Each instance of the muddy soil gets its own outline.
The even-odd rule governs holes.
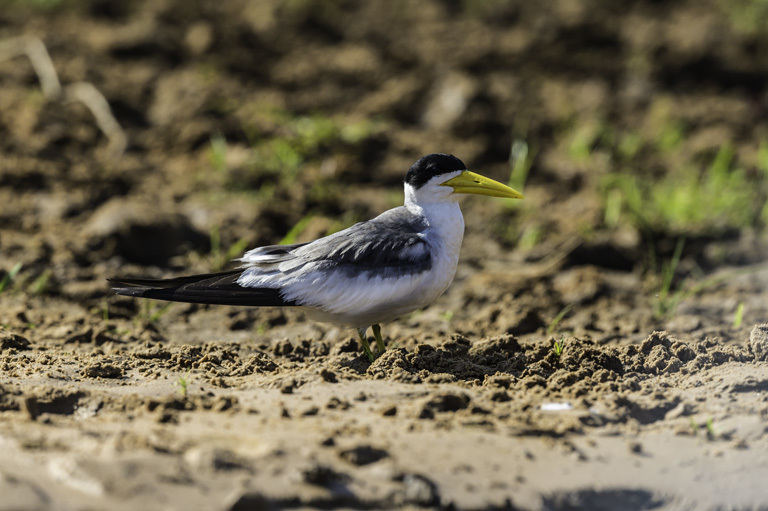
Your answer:
[[[22,56],[0,62],[0,277],[21,269],[0,294],[0,509],[523,509],[527,510],[768,509],[768,459],[768,272],[766,242],[760,228],[688,232],[669,300],[659,293],[657,262],[672,257],[681,234],[607,225],[598,185],[607,168],[579,163],[557,142],[565,126],[608,119],[614,126],[647,129],[647,114],[660,104],[688,122],[683,152],[711,156],[726,139],[738,155],[751,155],[768,132],[766,93],[768,38],[736,29],[719,2],[478,2],[79,1],[2,4],[0,37],[37,36],[44,42],[63,85],[88,81],[104,95],[128,142],[121,152],[82,103],[43,97],[34,67]],[[238,249],[286,239],[306,240],[372,216],[401,202],[401,177],[418,155],[451,151],[484,175],[508,180],[510,145],[522,137],[536,150],[521,206],[473,196],[462,202],[467,225],[461,263],[453,286],[433,305],[383,327],[388,351],[370,364],[352,332],[307,321],[300,311],[143,303],[111,293],[105,278],[117,275],[170,276],[221,269]],[[674,172],[641,153],[650,180]],[[704,284],[685,287],[691,274]]]

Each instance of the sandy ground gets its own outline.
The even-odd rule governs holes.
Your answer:
[[[768,328],[754,328],[751,345],[725,345],[718,340],[684,342],[664,333],[654,333],[641,343],[609,347],[569,337],[559,357],[552,349],[552,341],[518,341],[510,335],[473,340],[460,335],[407,343],[369,364],[352,341],[327,342],[301,336],[265,347],[231,340],[227,332],[202,334],[214,341],[197,344],[158,341],[156,332],[137,329],[135,336],[120,342],[109,333],[83,327],[80,332],[29,345],[24,337],[4,333],[2,362],[3,458],[0,462],[5,508],[114,508],[277,509],[287,507],[378,508],[665,509],[735,508],[758,509],[765,505],[765,492],[760,474],[765,471],[767,397],[766,362],[756,362],[754,352],[768,354]]]
[[[663,105],[690,123],[681,152],[709,154],[726,138],[744,155],[768,129],[760,80],[768,74],[757,56],[768,44],[729,29],[716,4],[634,2],[622,14],[599,2],[554,2],[550,5],[432,2],[389,4],[242,2],[106,2],[91,0],[45,9],[15,2],[0,12],[0,36],[36,35],[43,40],[64,85],[88,80],[104,95],[128,142],[120,156],[83,104],[43,98],[34,70],[24,56],[0,62],[0,277],[21,262],[20,274],[0,294],[0,509],[427,509],[620,510],[768,509],[768,326],[768,251],[760,229],[689,232],[672,290],[681,289],[669,314],[659,314],[659,286],[647,254],[669,261],[680,233],[640,233],[627,226],[606,227],[598,190],[603,168],[569,160],[569,151],[553,142],[566,126],[608,117],[617,125],[653,129],[645,115]],[[451,151],[484,175],[506,179],[510,141],[523,134],[537,150],[521,207],[473,197],[462,202],[467,225],[461,265],[451,289],[431,306],[383,327],[388,351],[370,364],[352,332],[307,321],[301,311],[151,304],[112,295],[105,278],[117,275],[173,276],[223,267],[230,247],[277,243],[297,224],[299,241],[374,215],[402,201],[400,182],[410,162],[425,152]],[[286,155],[272,140],[286,140],[299,162]],[[653,178],[666,173],[640,152]],[[542,233],[534,244],[521,241],[538,228]]]

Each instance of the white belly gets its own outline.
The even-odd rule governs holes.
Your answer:
[[[439,297],[448,287],[454,278],[458,261],[458,253],[453,257],[441,257],[433,263],[431,269],[418,275],[387,279],[359,277],[344,291],[330,293],[326,303],[333,304],[325,307],[307,307],[306,311],[309,317],[317,321],[348,325],[357,328],[367,327],[374,324],[387,322],[429,304]]]
[[[348,325],[357,328],[390,321],[429,304],[443,294],[453,280],[457,268],[464,228],[464,221],[457,203],[435,205],[424,212],[431,224],[427,236],[433,262],[427,272],[395,278],[368,277],[364,274],[351,280],[341,279],[335,284],[328,282],[316,303],[323,303],[318,307],[309,307],[305,310],[311,318],[317,321]]]

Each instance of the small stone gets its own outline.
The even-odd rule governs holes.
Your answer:
[[[389,456],[388,452],[382,449],[376,448],[369,445],[361,445],[350,449],[344,450],[339,453],[340,457],[353,464],[359,466],[371,464]]]
[[[162,409],[156,416],[156,420],[158,423],[169,424],[178,424],[178,414],[176,411],[168,409]]]
[[[326,405],[326,408],[331,409],[345,410],[350,409],[352,405],[348,401],[339,399],[337,396],[331,397]]]
[[[440,496],[437,487],[434,482],[423,476],[416,474],[406,474],[403,478],[403,485],[404,487],[403,496],[405,503],[411,504],[421,507],[429,507],[437,505],[440,500]]]
[[[397,407],[394,405],[390,405],[392,406],[387,407],[382,410],[382,415],[385,416],[395,416],[397,413]]]
[[[309,484],[324,486],[340,481],[344,481],[349,479],[347,475],[337,472],[333,468],[315,462],[311,464],[306,468],[301,471],[301,476],[303,481]]]
[[[303,411],[301,415],[306,417],[307,416],[316,416],[319,412],[319,408],[315,406],[311,406],[311,407]]]
[[[319,373],[322,379],[327,382],[332,383],[337,383],[338,381],[336,374],[332,371],[326,368],[324,368]]]
[[[292,394],[297,386],[296,379],[290,378],[283,381],[280,385],[280,392],[284,394]]]

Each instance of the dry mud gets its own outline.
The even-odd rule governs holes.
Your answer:
[[[0,35],[33,34],[45,41],[63,83],[90,81],[104,94],[130,143],[118,160],[87,109],[79,104],[42,100],[33,68],[22,58],[0,62],[0,268],[4,275],[21,262],[21,275],[0,296],[0,509],[522,509],[527,510],[768,509],[768,326],[766,243],[753,231],[688,236],[680,269],[705,272],[707,286],[683,296],[674,313],[661,320],[654,313],[658,289],[649,284],[646,239],[629,229],[583,229],[601,222],[594,170],[573,165],[547,144],[563,116],[605,116],[620,126],[636,123],[659,95],[690,122],[691,152],[717,147],[723,137],[743,145],[766,133],[764,43],[728,28],[716,3],[631,2],[619,9],[600,2],[505,3],[391,2],[111,2],[92,0],[42,10],[11,2],[0,13]],[[313,215],[301,236],[310,238],[341,222],[364,219],[396,204],[403,172],[422,153],[450,150],[484,174],[504,180],[513,126],[519,122],[540,151],[526,187],[526,204],[516,209],[478,198],[464,201],[468,229],[456,282],[434,305],[383,327],[389,350],[369,364],[351,332],[306,321],[301,311],[145,304],[111,294],[105,279],[120,274],[163,276],[210,271],[221,259],[210,244],[214,227],[224,248],[242,239],[250,246],[277,242],[309,212]],[[287,128],[264,105],[302,116],[321,112],[345,123],[384,118],[361,144],[342,137],[312,147],[293,180],[247,172],[254,139],[285,136]],[[505,238],[509,225],[525,227],[534,215],[546,231],[539,243],[524,248]],[[217,166],[210,141],[219,135],[228,142],[223,171]],[[671,256],[677,239],[661,236],[653,246],[660,258]],[[745,312],[742,325],[732,326],[739,303]]]

